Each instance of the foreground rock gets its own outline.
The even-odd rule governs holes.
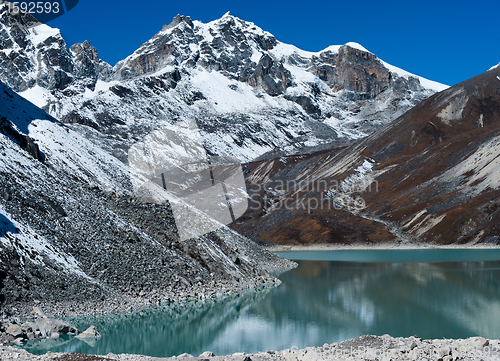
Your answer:
[[[89,328],[80,334],[76,336],[77,338],[82,339],[96,339],[101,337],[101,335],[95,326],[90,326]]]
[[[366,335],[339,343],[326,344],[321,347],[310,347],[300,350],[295,348],[279,351],[268,351],[255,354],[238,353],[228,356],[216,356],[211,352],[205,352],[198,357],[187,354],[169,358],[158,358],[136,355],[121,355],[109,354],[105,356],[94,356],[90,355],[51,353],[40,356],[33,355],[25,351],[10,347],[0,347],[0,358],[4,361],[23,359],[27,361],[64,360],[77,360],[86,361],[101,360],[132,361],[136,360],[167,361],[181,360],[186,361],[202,360],[217,361],[303,361],[329,360],[364,361],[387,360],[399,361],[428,360],[439,360],[444,361],[459,360],[463,361],[474,360],[494,361],[500,359],[500,340],[490,340],[480,337],[453,340],[451,339],[423,340],[417,337],[401,338],[394,338],[387,335],[381,336]]]
[[[75,334],[79,332],[76,327],[64,321],[55,319],[45,318],[40,318],[35,321],[34,327],[34,332],[41,332],[41,337],[55,337],[53,336],[55,333],[60,334]]]
[[[34,312],[38,316],[35,322],[22,322],[16,317],[2,320],[0,317],[0,344],[19,344],[27,340],[31,340],[43,338],[49,338],[56,339],[62,334],[69,334],[71,335],[78,334],[78,329],[70,323],[60,320],[48,317],[39,307],[33,307]],[[84,337],[91,337],[99,334],[97,330],[90,328],[83,333]]]

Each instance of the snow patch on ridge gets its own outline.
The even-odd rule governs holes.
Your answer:
[[[462,113],[469,99],[470,98],[464,94],[463,89],[459,89],[461,90],[453,94],[456,95],[451,102],[436,115],[441,119],[441,121],[447,125],[451,125],[450,121],[460,121],[462,118]],[[481,120],[482,123],[482,117]]]
[[[218,72],[213,71],[211,72],[199,67],[193,75],[191,79],[192,86],[198,88],[210,102],[202,101],[204,106],[208,106],[213,104],[213,110],[217,113],[247,112],[256,109],[274,106],[279,106],[277,100],[264,93],[260,97],[256,97],[254,89],[245,83],[232,80]]]
[[[372,173],[373,167],[377,164],[372,161],[365,159],[362,165],[358,166],[354,171],[354,173],[346,177],[342,183],[341,188],[351,188],[358,187],[363,180],[363,185],[361,190],[364,190],[368,185],[365,186],[364,184],[368,174]]]
[[[500,67],[500,63],[496,65],[495,65],[488,70],[488,71],[493,70]]]
[[[22,97],[27,99],[38,107],[41,108],[47,105],[51,100],[55,100],[55,97],[53,97],[48,89],[41,87],[38,84],[31,88],[30,88],[23,92],[19,93]]]
[[[368,51],[368,50],[358,43],[354,42],[349,42],[345,44],[345,45],[355,49],[357,49],[366,52],[371,53],[373,52]]]
[[[402,69],[387,63],[382,60],[380,60],[384,66],[392,72],[406,79],[410,77],[414,77],[419,79],[421,85],[426,88],[438,92],[440,92],[450,87],[449,86],[438,82],[432,81],[414,74],[408,72]]]
[[[127,193],[126,187],[128,172],[125,165],[115,157],[98,147],[92,142],[49,116],[45,112],[10,90],[6,85],[0,83],[0,107],[2,113],[17,131],[28,136],[34,140],[46,157],[46,161],[58,169],[71,169],[75,176],[85,180],[89,183],[99,183],[104,190],[113,185],[121,185],[115,192]],[[7,164],[12,165],[22,161],[24,165],[19,171],[26,172],[39,172],[31,163],[26,163],[28,158],[13,155],[11,161],[0,162],[0,169],[4,168]]]
[[[320,54],[317,52],[312,52],[303,50],[293,45],[280,42],[277,42],[277,45],[272,49],[268,51],[278,59],[282,59],[283,57],[287,57],[292,55],[297,54],[302,57],[308,59],[315,55]]]
[[[29,37],[35,47],[39,44],[43,42],[47,39],[52,36],[60,36],[60,30],[57,28],[53,28],[47,25],[43,24],[41,24],[29,30],[30,33]]]
[[[89,183],[98,183],[102,189],[107,189],[112,185],[119,185],[126,181],[128,173],[126,166],[111,155],[104,151],[82,136],[78,133],[58,124],[41,120],[34,120],[29,126],[29,135],[39,146],[41,151],[46,155],[48,162],[59,169],[65,169],[70,170],[75,175]],[[124,193],[128,193],[126,187],[113,188],[114,192]]]

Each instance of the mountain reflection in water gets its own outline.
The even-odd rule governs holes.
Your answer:
[[[500,338],[500,261],[424,263],[371,263],[316,261],[299,261],[299,267],[280,275],[283,284],[276,288],[228,296],[223,299],[189,302],[135,312],[70,320],[82,331],[93,323],[104,337],[96,341],[87,343],[74,338],[31,342],[25,346],[30,352],[43,353],[50,351],[80,352],[104,355],[108,353],[131,353],[155,356],[172,356],[186,352],[196,356],[207,350],[213,351],[217,356],[237,352],[253,352],[310,346],[341,341],[364,334],[389,334],[394,337],[416,335],[423,338],[463,338],[480,335],[489,338]]]

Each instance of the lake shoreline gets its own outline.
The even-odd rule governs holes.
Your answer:
[[[320,243],[322,244],[299,245],[273,245],[265,246],[268,251],[273,252],[296,251],[322,251],[345,250],[407,250],[414,249],[418,250],[425,249],[500,249],[500,245],[479,243],[481,244],[467,245],[455,245],[457,244],[447,245],[428,244],[404,243],[397,244],[390,242],[385,243],[369,244],[345,244],[341,245],[337,244],[328,244]]]
[[[32,307],[38,307],[53,318],[68,318],[86,316],[91,316],[136,311],[153,307],[196,300],[214,299],[266,287],[276,287],[282,283],[279,279],[268,273],[267,275],[237,282],[220,281],[213,281],[207,284],[191,285],[189,292],[173,289],[166,294],[169,296],[158,297],[159,291],[144,294],[136,297],[125,294],[114,293],[109,297],[102,300],[89,299],[85,300],[61,300],[57,301],[47,300],[16,301],[1,305],[0,314],[0,341],[3,334],[1,326],[24,320],[33,319],[37,316]],[[274,267],[269,267],[266,271],[274,274],[286,271],[297,266],[295,262],[284,259],[279,262],[275,262]]]
[[[230,282],[220,282],[207,285],[193,285],[190,293],[171,291],[167,299],[155,297],[155,294],[146,294],[135,297],[125,294],[115,294],[102,301],[92,299],[84,300],[61,300],[57,301],[47,300],[16,301],[1,305],[0,322],[6,324],[11,318],[26,319],[31,319],[36,317],[32,310],[33,306],[39,307],[49,314],[57,318],[88,316],[135,311],[159,305],[208,298],[215,298],[265,286],[274,287],[280,284],[279,280],[272,276],[262,278],[259,282],[249,281],[235,284]],[[388,243],[368,244],[360,244],[356,243],[351,245],[327,244],[295,245],[279,245],[263,246],[268,251],[274,253],[292,251],[322,251],[345,250],[406,250],[413,249],[417,250],[432,249],[500,249],[500,245],[487,244],[465,245],[445,245],[401,243],[401,244]],[[293,268],[294,262],[284,259],[273,266],[276,270],[280,269],[285,270]]]
[[[231,355],[219,356],[207,351],[198,356],[186,354],[170,357],[154,357],[130,354],[114,354],[110,353],[104,356],[90,356],[82,354],[60,353],[49,353],[42,355],[34,355],[25,350],[7,346],[0,347],[0,359],[4,361],[18,360],[31,361],[66,360],[92,361],[101,360],[128,361],[197,361],[201,360],[214,361],[309,361],[332,360],[359,361],[389,359],[396,361],[412,361],[424,359],[445,361],[460,360],[475,360],[492,361],[500,359],[500,340],[489,340],[482,337],[473,337],[466,339],[440,339],[426,340],[413,336],[405,338],[401,337],[396,338],[388,335],[379,336],[365,335],[338,343],[326,344],[322,346],[299,349],[294,347],[279,351],[273,351],[269,350],[251,354],[243,353],[235,353]]]
[[[0,327],[2,322],[6,326],[13,317],[20,317],[26,319],[26,315],[32,313],[31,308],[35,304],[56,317],[89,316],[91,315],[139,310],[161,304],[157,300],[144,295],[144,297],[130,298],[122,298],[109,299],[103,302],[97,302],[93,300],[77,304],[68,301],[51,304],[43,302],[38,302],[34,303],[29,302],[21,303],[16,303],[17,309],[14,308],[17,314],[11,314],[6,317],[5,313],[0,316]],[[272,252],[293,251],[321,251],[344,250],[407,250],[411,249],[422,250],[448,249],[452,250],[461,249],[500,249],[500,247],[491,244],[483,245],[476,245],[467,247],[449,246],[424,245],[423,247],[417,247],[407,244],[403,245],[385,244],[379,244],[375,247],[368,245],[340,245],[319,244],[310,246],[279,246],[267,247],[267,250]],[[241,284],[219,284],[217,288],[211,285],[212,290],[218,288],[218,292],[212,293],[212,295],[217,297],[225,295],[233,294],[259,287],[254,282],[244,282]],[[196,292],[202,292],[195,297],[178,297],[172,296],[173,303],[180,301],[185,301],[191,299],[204,299],[205,295],[201,289]],[[272,287],[277,285],[281,282],[273,277],[262,279],[260,286]],[[290,267],[289,261],[283,260],[283,264],[279,264],[283,270]],[[5,360],[2,357],[2,352],[0,352],[0,360]],[[130,360],[142,360],[142,358],[134,358]],[[153,358],[143,358],[145,359],[157,360]],[[215,357],[213,361],[218,361]]]

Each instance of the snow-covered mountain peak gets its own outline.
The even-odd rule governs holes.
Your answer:
[[[161,33],[173,28],[183,22],[184,22],[188,24],[192,27],[192,22],[189,16],[185,16],[178,14],[172,20],[170,24],[166,25],[164,25],[160,33],[154,36],[157,36]]]
[[[127,149],[138,139],[166,125],[189,119],[196,119],[210,154],[234,155],[244,162],[274,152],[291,153],[332,142],[343,144],[364,136],[395,118],[437,90],[422,79],[388,65],[357,43],[331,46],[319,52],[308,52],[282,42],[253,23],[226,14],[219,19],[205,23],[179,15],[132,54],[112,67],[99,59],[97,51],[87,42],[73,45],[69,51],[56,29],[42,41],[43,36],[38,32],[38,46],[3,47],[0,52],[5,54],[0,79],[55,117],[67,123],[76,123],[75,127],[123,161],[127,161]],[[19,44],[30,43],[30,36],[24,34]],[[14,50],[17,54],[11,59],[6,57]],[[46,28],[46,36],[52,31]]]
[[[369,53],[372,53],[369,51],[360,44],[355,42],[349,42],[345,44],[345,45],[350,47],[356,49]]]

